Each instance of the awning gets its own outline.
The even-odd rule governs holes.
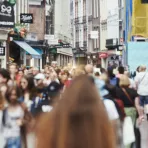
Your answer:
[[[57,53],[58,53],[69,56],[73,56],[72,49],[73,48],[57,48]]]
[[[34,58],[40,59],[42,57],[41,54],[38,53],[38,52],[25,42],[23,41],[14,41],[14,43],[15,43],[23,49],[28,53]]]
[[[34,48],[41,56],[43,54],[43,50],[38,48]]]

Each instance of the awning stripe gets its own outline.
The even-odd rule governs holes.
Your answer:
[[[25,42],[23,41],[14,41],[15,43],[27,52],[31,55],[35,57],[36,58],[40,58],[41,56],[38,52]]]

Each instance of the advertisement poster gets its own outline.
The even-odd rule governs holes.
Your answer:
[[[2,1],[4,2],[0,3],[0,27],[9,28],[13,28],[15,26],[15,22],[14,9],[14,5],[13,5],[8,1]]]

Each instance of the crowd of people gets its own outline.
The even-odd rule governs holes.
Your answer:
[[[55,65],[46,65],[42,71],[35,67],[26,68],[25,66],[20,68],[13,62],[9,67],[9,69],[0,69],[0,142],[3,148],[49,148],[86,148],[84,147],[93,148],[131,148],[133,147],[140,148],[140,133],[137,126],[146,120],[145,113],[148,119],[148,111],[147,107],[148,101],[148,74],[145,66],[138,66],[135,77],[130,78],[130,74],[125,68],[121,66],[117,68],[113,67],[110,67],[106,70],[102,68],[98,65],[94,66],[89,64],[84,66],[73,67],[69,65],[66,67],[60,68]]]

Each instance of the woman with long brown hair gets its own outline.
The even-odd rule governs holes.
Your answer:
[[[91,80],[88,76],[79,76],[74,80],[69,88],[65,92],[60,100],[50,113],[42,117],[37,127],[37,148],[115,148],[115,138],[111,124],[109,120],[104,106],[96,89]]]

